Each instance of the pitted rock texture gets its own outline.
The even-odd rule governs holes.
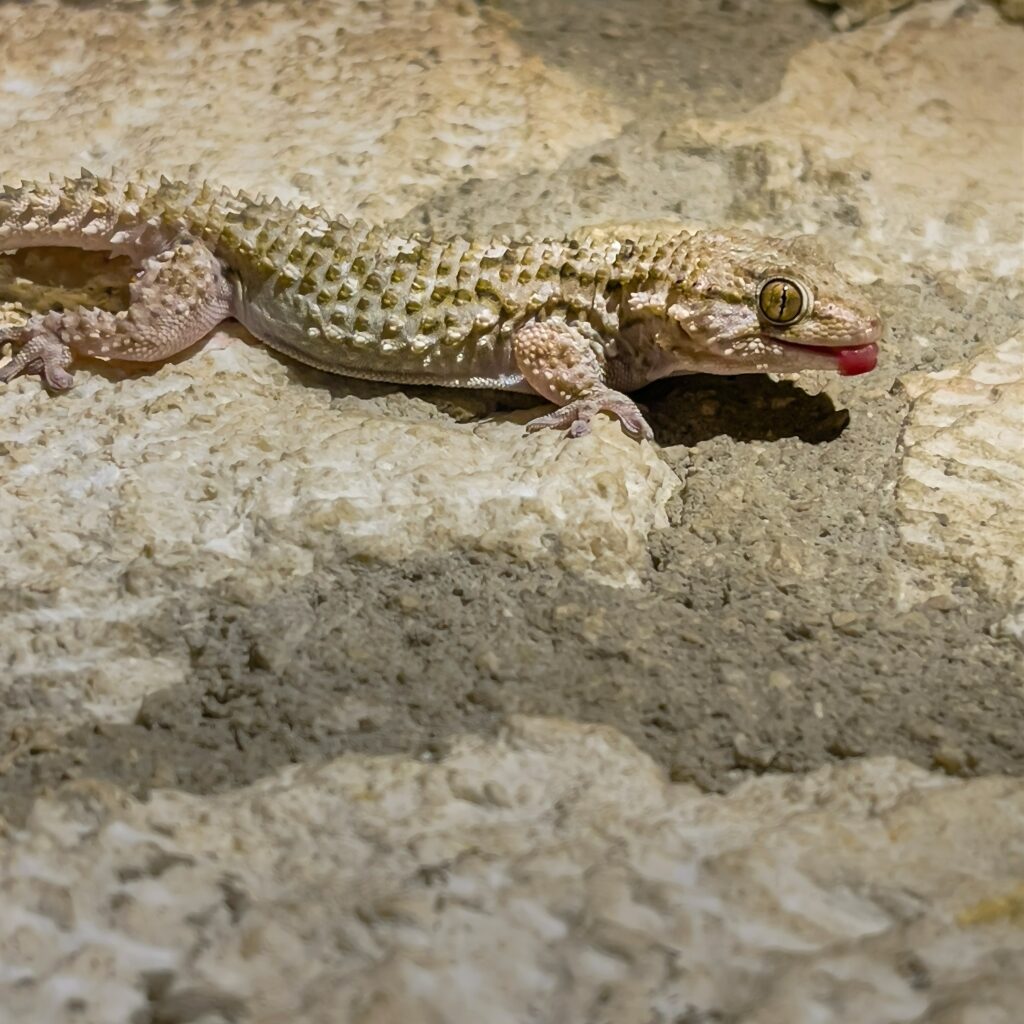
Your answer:
[[[103,1024],[175,1020],[379,1024],[469,1024],[728,1020],[763,1024],[885,1024],[899,1021],[1010,1024],[1019,1012],[1024,955],[1019,845],[1024,825],[1024,782],[1000,778],[964,783],[944,781],[890,758],[818,772],[799,780],[768,778],[744,784],[723,800],[668,783],[652,762],[613,730],[518,718],[494,741],[465,737],[438,763],[352,758],[286,771],[253,787],[210,799],[158,791],[143,805],[110,786],[84,783],[38,803],[25,829],[0,840],[0,1021]]]
[[[624,117],[612,104],[522,51],[472,4],[415,0],[390,0],[385,4],[307,2],[107,5],[101,16],[89,6],[45,0],[28,11],[10,5],[0,12],[0,133],[20,141],[16,163],[7,157],[0,172],[30,178],[77,171],[82,163],[102,173],[114,164],[126,172],[143,167],[183,179],[191,169],[220,184],[273,193],[285,199],[314,194],[321,205],[376,220],[395,214],[445,184],[473,176],[494,177],[516,163],[524,169],[554,169],[569,151],[615,134]]]
[[[0,917],[5,966],[0,1013],[210,1023],[269,1014],[300,1024],[293,998],[331,1022],[339,989],[365,1024],[416,1019],[416,997],[446,1016],[467,1000],[479,1020],[532,1008],[557,1020],[709,1022],[878,1021],[1013,1022],[1020,995],[1019,782],[946,778],[1022,770],[1021,622],[1001,527],[981,529],[970,505],[981,426],[1000,468],[1014,463],[1001,438],[1011,410],[976,372],[1020,326],[1020,29],[975,2],[923,4],[840,35],[810,2],[620,0],[596,18],[591,0],[427,3],[0,5],[3,179],[115,165],[197,176],[434,232],[559,234],[582,223],[655,219],[819,235],[885,312],[881,367],[865,379],[800,382],[692,377],[645,390],[658,448],[623,447],[613,426],[571,452],[555,437],[520,440],[521,401],[343,383],[226,340],[152,372],[84,367],[74,394],[52,401],[28,381],[0,391],[0,514],[6,539],[0,576],[0,812],[8,821]],[[0,259],[0,299],[27,307],[88,297],[117,306],[126,268],[47,253]],[[493,734],[516,712],[614,724],[660,766],[601,731],[517,725],[499,742]],[[925,483],[945,452],[953,453],[946,526]],[[941,396],[966,374],[964,417]],[[995,483],[993,509],[1013,504],[1010,476]],[[448,736],[477,733],[438,767]]]
[[[834,9],[833,20],[838,29],[847,30],[861,24],[869,19],[881,18],[915,3],[929,2],[937,6],[944,3],[947,7],[951,5],[951,0],[816,0]],[[1008,20],[1024,20],[1024,2],[1020,0],[990,0]],[[953,0],[957,7],[963,0]]]
[[[193,358],[119,381],[91,375],[57,405],[29,380],[10,390],[0,436],[6,462],[0,529],[10,545],[4,569],[8,722],[67,727],[92,715],[115,722],[132,719],[143,693],[180,683],[188,672],[182,651],[155,653],[143,622],[158,609],[172,577],[176,588],[203,590],[249,575],[249,566],[261,566],[253,585],[266,597],[300,582],[344,546],[346,557],[397,563],[425,550],[498,553],[595,577],[612,585],[635,584],[649,560],[645,537],[668,523],[665,508],[681,481],[647,443],[637,445],[606,418],[579,444],[553,432],[525,436],[523,412],[455,425],[430,402],[408,398],[385,386],[365,385],[360,400],[337,377],[303,370],[304,385],[264,349],[220,333]],[[56,445],[48,417],[55,412],[69,431]],[[68,632],[93,635],[92,642],[66,649]],[[48,541],[43,547],[33,541],[39,524],[45,522]],[[116,608],[110,608],[111,586],[121,592]]]
[[[913,401],[902,441],[905,449],[899,488],[903,539],[929,565],[941,567],[941,575],[950,578],[962,572],[1003,602],[1024,604],[1024,350],[1024,336],[1018,335],[964,365],[906,377],[902,383]]]

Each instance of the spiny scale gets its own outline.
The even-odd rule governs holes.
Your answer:
[[[20,220],[66,221],[69,233],[92,220],[113,235],[149,224],[170,240],[185,232],[203,241],[239,282],[238,316],[268,343],[315,365],[344,372],[357,370],[369,351],[399,374],[426,378],[458,377],[461,366],[495,365],[496,349],[507,348],[513,330],[532,316],[561,313],[591,322],[599,331],[614,330],[616,313],[606,300],[606,292],[621,283],[638,283],[661,272],[688,236],[683,234],[636,243],[624,240],[531,240],[519,242],[395,236],[363,222],[350,223],[306,204],[283,203],[199,182],[180,182],[161,176],[157,186],[105,179],[84,170],[79,178],[4,190],[3,201],[24,207]],[[291,336],[281,337],[281,324]]]
[[[353,365],[370,346],[423,374],[448,372],[478,355],[480,346],[502,345],[517,324],[534,314],[564,312],[602,322],[607,313],[598,301],[610,279],[629,274],[662,253],[650,242],[619,259],[619,243],[592,244],[550,240],[521,243],[393,236],[382,228],[331,217],[316,207],[257,201],[246,194],[168,182],[156,189],[152,198],[166,221],[179,219],[239,276],[249,305],[265,311],[272,307],[304,329],[301,355],[322,366]]]

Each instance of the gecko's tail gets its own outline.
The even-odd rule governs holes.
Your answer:
[[[128,248],[119,237],[126,213],[130,213],[133,202],[131,185],[108,178],[101,178],[83,169],[78,178],[51,178],[49,182],[23,181],[20,185],[0,188],[0,252],[38,246],[70,246],[85,249],[124,251]]]

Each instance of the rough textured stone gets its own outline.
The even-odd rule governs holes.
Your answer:
[[[818,638],[821,667],[844,655],[824,649],[824,636],[875,639],[882,664],[906,648],[875,623],[911,610],[899,593],[920,555],[887,548],[901,510],[890,497],[903,409],[889,392],[896,375],[977,353],[1012,312],[1012,277],[1020,271],[1020,211],[1004,200],[1018,186],[1020,121],[1013,37],[991,8],[935,3],[839,37],[765,49],[753,97],[745,78],[702,91],[702,63],[657,86],[656,116],[623,123],[647,102],[645,82],[601,79],[575,47],[591,33],[624,55],[616,74],[680,63],[636,0],[595,26],[570,4],[556,32],[536,9],[510,2],[494,10],[443,2],[399,5],[237,5],[122,5],[107,11],[52,3],[1,8],[2,131],[20,141],[15,175],[74,169],[80,162],[198,173],[381,218],[406,211],[406,227],[564,229],[577,220],[686,214],[691,223],[739,223],[765,231],[819,230],[892,314],[883,365],[871,379],[829,384],[818,405],[796,390],[760,393],[751,381],[680,385],[653,410],[666,461],[682,476],[693,462],[690,491],[670,503],[675,528],[657,540],[663,608],[646,619],[655,633],[675,637],[676,603],[700,604],[704,618],[686,628],[714,648],[758,629],[721,613],[722,603],[773,589],[805,598],[800,608],[765,598],[790,626],[748,642],[746,659],[770,672],[792,656],[784,631],[795,628]],[[497,408],[488,396],[427,396],[345,385],[299,369],[288,382],[281,364],[261,352],[209,349],[202,357],[133,377],[83,368],[75,394],[51,402],[28,380],[0,393],[5,482],[0,511],[10,542],[4,591],[7,722],[23,750],[21,727],[132,719],[143,696],[188,683],[191,657],[153,626],[227,580],[253,606],[313,578],[343,554],[400,559],[453,549],[526,558],[546,572],[581,571],[633,583],[645,566],[644,539],[663,524],[674,479],[649,449],[623,446],[612,428],[581,447],[561,448],[552,437],[519,441],[515,413],[468,422]],[[49,252],[0,261],[3,298],[31,306],[85,300],[116,304],[125,268]],[[545,664],[555,679],[574,681],[580,651],[565,645],[555,613],[534,593],[511,630],[526,634],[530,616],[549,622],[552,633],[518,659]],[[685,37],[689,17],[721,47],[735,35],[755,46],[756,3],[731,19],[695,10],[670,26]],[[954,647],[977,642],[973,624],[955,625],[961,603],[942,613]],[[813,8],[792,6],[791,33],[812,32]],[[688,686],[707,688],[720,667],[695,664]],[[723,757],[749,725],[735,720],[722,730]],[[593,701],[617,722],[619,697],[598,694]],[[665,663],[691,664],[682,633]],[[535,21],[547,47],[569,40],[557,61],[529,31]],[[388,581],[360,601],[391,605]],[[477,652],[456,648],[448,661],[476,664]],[[918,648],[935,627],[925,616],[919,623]],[[848,404],[853,426],[834,445]],[[808,686],[819,671],[801,663]]]
[[[441,185],[471,176],[491,177],[516,164],[523,170],[555,167],[572,149],[615,134],[624,117],[607,99],[525,53],[473,4],[426,0],[390,0],[385,4],[294,0],[271,3],[107,4],[100,17],[91,6],[44,0],[27,12],[11,5],[0,14],[0,134],[20,140],[16,166],[8,158],[0,172],[28,177],[76,172],[82,163],[95,170],[149,168],[175,177],[196,169],[211,180],[291,198],[310,196],[323,205],[379,219],[401,211]]]
[[[38,803],[25,830],[0,843],[0,1020],[109,1024],[131,1020],[290,1021],[361,1024],[552,1022],[739,1020],[761,1024],[1012,1021],[1019,1007],[1024,956],[1024,900],[1017,856],[1024,827],[1024,783],[1001,778],[956,784],[890,759],[817,772],[799,781],[767,778],[745,784],[722,800],[667,782],[650,761],[612,730],[520,718],[495,742],[465,737],[437,764],[403,759],[342,759],[322,766],[292,768],[249,789],[211,799],[160,791],[143,805],[106,786],[84,783]]]
[[[817,0],[822,3],[836,9],[833,15],[833,21],[837,28],[845,30],[855,27],[870,19],[881,18],[915,3],[921,3],[925,0]],[[1024,4],[1019,0],[991,0],[1003,15],[1010,20],[1024,20]],[[947,7],[954,5],[960,7],[964,0],[928,0],[937,6],[943,3]]]
[[[852,227],[850,272],[867,280],[895,275],[909,265],[925,265],[963,287],[975,286],[979,280],[1004,281],[1020,275],[1024,259],[1019,240],[1024,232],[1024,206],[1019,202],[1022,117],[1017,101],[1019,85],[1007,42],[1008,27],[989,6],[966,18],[963,3],[935,3],[911,9],[894,21],[868,25],[858,32],[809,46],[788,68],[778,93],[744,118],[717,122],[692,122],[690,130],[701,133],[708,144],[744,150],[764,165],[764,187],[769,189],[776,212],[790,230],[822,231],[845,221]],[[738,200],[733,212],[756,217],[764,198],[752,195]],[[779,124],[799,126],[793,133],[778,132]],[[831,202],[821,194],[831,186],[835,193]],[[949,88],[951,82],[971,83],[969,87]],[[808,161],[808,146],[821,158]]]
[[[882,366],[869,378],[818,385],[692,378],[648,390],[659,449],[625,446],[612,428],[569,450],[555,436],[522,441],[518,401],[342,383],[220,336],[190,359],[146,373],[85,366],[74,394],[52,401],[27,382],[0,392],[0,523],[5,539],[0,587],[0,815],[0,1021],[196,1022],[475,1021],[1016,1024],[1021,997],[1021,782],[947,778],[1024,765],[1019,565],[1010,548],[1014,509],[1014,369],[1003,346],[1020,322],[1020,30],[979,3],[925,3],[839,36],[812,4],[622,0],[595,17],[592,0],[496,0],[404,3],[0,4],[0,130],[10,145],[3,178],[117,166],[200,175],[418,229],[542,233],[589,222],[667,218],[775,232],[816,231],[886,312]],[[26,306],[123,298],[125,267],[42,252],[0,259],[0,299]],[[606,730],[517,720],[499,741],[484,735],[515,710],[615,723],[660,763]],[[940,773],[864,755],[894,751]],[[480,733],[443,757],[446,736]],[[979,530],[976,494],[993,524]],[[606,588],[596,574],[641,586]]]
[[[352,398],[336,377],[313,373],[302,387],[270,353],[220,334],[191,359],[119,382],[92,375],[56,406],[33,380],[19,383],[5,393],[0,438],[6,461],[0,528],[10,548],[3,571],[8,593],[22,595],[5,614],[10,720],[67,726],[92,716],[115,721],[132,719],[144,694],[182,681],[188,662],[149,654],[149,639],[131,628],[166,597],[166,586],[202,590],[247,575],[247,589],[268,597],[331,559],[340,544],[350,556],[397,562],[419,553],[457,550],[505,554],[593,576],[607,583],[632,583],[649,559],[644,539],[651,530],[668,525],[665,507],[680,481],[647,443],[638,446],[606,419],[580,444],[554,433],[524,435],[526,412],[456,426],[429,402],[386,392],[371,400]],[[94,639],[62,653],[70,629]],[[74,428],[54,444],[52,415]]]
[[[950,579],[967,572],[975,585],[987,589],[1001,601],[1012,604],[1024,601],[1024,346],[1024,337],[1016,336],[964,365],[906,377],[902,382],[913,402],[903,436],[904,453],[899,490],[903,537],[926,563],[940,567],[941,575]]]

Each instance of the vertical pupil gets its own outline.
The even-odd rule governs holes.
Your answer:
[[[780,324],[788,324],[796,321],[800,316],[805,305],[799,286],[793,282],[778,278],[770,281],[762,288],[758,302],[761,313],[767,318]]]

